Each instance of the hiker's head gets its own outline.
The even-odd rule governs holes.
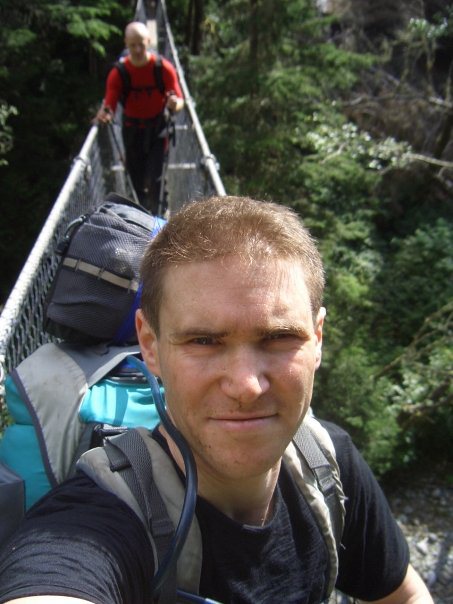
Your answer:
[[[148,248],[142,266],[143,291],[142,308],[136,315],[137,333],[143,357],[150,371],[161,378],[165,388],[167,409],[174,423],[186,438],[195,456],[200,477],[217,476],[223,481],[249,478],[278,467],[283,453],[310,405],[315,371],[320,364],[324,310],[320,307],[323,282],[322,263],[312,239],[295,214],[286,208],[245,198],[226,197],[194,202],[172,217]]]
[[[257,262],[266,262],[273,266],[278,259],[290,260],[301,265],[309,295],[313,319],[315,320],[321,306],[324,284],[324,273],[321,259],[314,241],[296,213],[287,207],[270,202],[263,202],[244,197],[226,197],[209,198],[188,204],[173,216],[147,249],[142,265],[143,292],[142,297],[142,309],[151,327],[159,334],[159,314],[162,302],[164,281],[167,270],[172,267],[233,257],[237,257],[246,265],[252,266]]]
[[[125,29],[125,37],[124,39],[125,45],[128,50],[133,63],[140,63],[147,59],[147,49],[150,43],[150,36],[146,25],[140,22],[130,22]]]

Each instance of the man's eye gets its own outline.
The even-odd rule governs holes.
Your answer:
[[[215,343],[215,341],[212,337],[206,336],[201,336],[199,337],[191,339],[191,343],[203,346],[206,346],[211,345]]]

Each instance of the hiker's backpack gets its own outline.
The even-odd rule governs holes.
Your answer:
[[[117,194],[110,193],[102,204],[92,211],[81,216],[70,224],[63,241],[59,245],[57,250],[62,257],[46,302],[44,324],[47,332],[67,342],[89,344],[104,342],[120,344],[136,342],[135,325],[135,312],[139,305],[141,288],[139,281],[140,264],[147,245],[165,223],[164,219],[152,216],[146,209]]]
[[[127,98],[131,92],[146,92],[150,95],[153,90],[157,89],[163,97],[165,94],[165,86],[163,78],[163,71],[162,58],[158,53],[152,52],[152,61],[149,66],[153,73],[155,85],[151,86],[136,88],[138,87],[132,87],[130,75],[125,65],[125,61],[121,59],[114,64],[114,68],[118,70],[120,76],[122,81],[122,92],[120,102],[124,108]]]
[[[123,363],[127,355],[139,355],[138,345],[124,345],[135,342],[134,315],[140,299],[139,266],[146,246],[165,221],[154,217],[145,210],[119,195],[110,194],[102,205],[81,217],[69,226],[60,248],[62,258],[47,300],[45,323],[47,331],[67,341],[59,344],[49,343],[40,347],[11,372],[5,383],[5,399],[13,423],[5,429],[0,445],[0,541],[12,532],[23,512],[50,489],[72,473],[75,462],[83,451],[100,443],[94,430],[97,425],[121,426],[156,425],[157,415],[149,387],[143,377]]]
[[[185,494],[184,488],[171,459],[146,429],[133,429],[107,440],[104,447],[93,449],[82,455],[76,466],[83,471],[102,488],[117,495],[134,511],[144,524],[153,547],[156,574],[168,555],[168,548],[176,528],[180,522]],[[284,460],[291,472],[299,489],[310,506],[323,534],[330,557],[328,586],[324,595],[324,602],[328,600],[334,588],[338,571],[338,555],[345,516],[344,497],[333,444],[328,433],[310,412],[284,453]],[[176,601],[176,594],[198,594],[202,567],[202,547],[200,526],[194,517],[175,569],[171,569],[157,600],[161,604]],[[197,601],[194,597],[186,599],[182,601]]]
[[[101,344],[94,346],[86,346],[64,343],[59,344],[49,343],[39,348],[10,373],[5,382],[5,395],[7,406],[14,423],[6,428],[0,443],[0,462],[22,479],[25,487],[25,508],[27,509],[50,489],[74,473],[75,463],[82,453],[92,447],[101,444],[102,440],[97,433],[96,427],[121,427],[145,426],[151,429],[158,421],[158,416],[149,386],[144,377],[122,362],[129,355],[139,355],[139,345],[118,347]]]

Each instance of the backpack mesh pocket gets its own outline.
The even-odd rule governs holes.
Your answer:
[[[45,327],[47,332],[67,341],[90,344],[96,342],[114,340],[137,301],[139,294],[139,273],[141,260],[152,235],[166,221],[154,217],[144,209],[114,195],[115,202],[121,199],[124,203],[107,202],[79,221],[77,225],[66,237],[66,247],[53,284],[48,296],[45,313]],[[123,343],[132,343],[136,341],[135,331],[131,331]]]

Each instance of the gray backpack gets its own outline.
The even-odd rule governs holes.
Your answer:
[[[133,510],[143,523],[152,544],[157,571],[153,579],[153,592],[158,594],[156,601],[160,604],[189,601],[213,602],[193,595],[199,593],[202,559],[201,531],[193,511],[183,541],[176,555],[171,557],[171,548],[175,546],[175,534],[183,522],[187,493],[169,457],[146,429],[138,428],[107,439],[104,447],[93,449],[82,455],[77,466],[104,489],[117,495]],[[327,432],[315,418],[309,413],[285,452],[284,459],[304,497],[311,507],[323,534],[330,555],[329,582],[323,601],[328,600],[334,588],[338,571],[338,554],[344,522],[344,498],[333,444]]]
[[[136,338],[134,322],[135,312],[139,305],[141,288],[139,281],[140,264],[147,244],[157,233],[166,221],[151,215],[146,209],[119,195],[110,192],[105,202],[89,213],[82,215],[70,224],[63,240],[56,251],[62,256],[60,264],[47,299],[45,311],[45,331],[71,343],[91,344],[108,341],[118,345],[136,343]]]

